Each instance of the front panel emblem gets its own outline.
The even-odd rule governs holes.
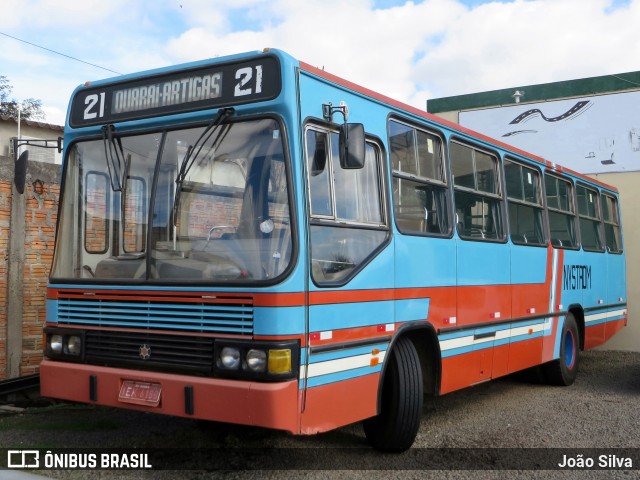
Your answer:
[[[149,345],[145,344],[144,344],[140,346],[139,351],[139,356],[144,360],[146,360],[150,358],[151,354],[151,349]]]

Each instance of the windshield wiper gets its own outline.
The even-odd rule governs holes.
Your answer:
[[[113,124],[102,126],[102,133],[106,159],[112,190],[115,192],[123,192],[126,181],[126,175],[128,175],[129,166],[131,155],[125,157],[121,139],[115,135],[115,128]]]
[[[173,217],[173,225],[176,225],[180,201],[180,196],[184,180],[204,147],[220,125],[235,112],[233,108],[225,108],[220,110],[216,116],[203,131],[194,144],[189,146],[182,162],[175,181],[176,187],[174,194]],[[226,134],[230,128],[223,128],[218,133],[211,145],[216,146]]]

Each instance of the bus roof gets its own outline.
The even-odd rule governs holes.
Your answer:
[[[594,184],[611,191],[617,192],[617,188],[550,161],[544,158],[517,148],[513,146],[430,113],[386,96],[299,60],[298,64],[303,71],[405,112],[426,119],[435,124],[443,126],[456,132],[468,135],[481,140],[496,147],[521,156],[538,163],[556,172],[570,175],[586,182]],[[151,77],[175,74],[185,70],[195,70],[221,64],[229,64],[245,61],[268,54],[279,57],[283,65],[289,61],[297,62],[292,56],[282,50],[266,48],[261,51],[253,51],[154,69],[86,83],[77,87],[73,93],[70,102],[67,124],[71,126],[78,126],[99,124],[99,121],[83,121],[72,118],[72,114],[82,111],[79,107],[72,108],[75,100],[77,105],[86,105],[86,99],[79,96],[83,92],[91,93],[92,88],[135,83]],[[277,92],[270,92],[265,98],[272,97]]]
[[[486,135],[422,110],[366,88],[340,77],[301,61],[300,68],[304,71],[351,90],[396,108],[420,117],[453,130],[482,140],[494,146],[521,156],[536,162],[557,173],[563,173],[614,192],[618,192],[617,188],[605,183],[550,161],[542,157],[523,150]]]

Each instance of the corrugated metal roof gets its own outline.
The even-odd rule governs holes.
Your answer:
[[[62,126],[39,121],[26,119],[21,119],[21,124],[44,129],[48,129],[56,131],[63,131],[64,127]],[[7,122],[13,122],[17,124],[17,120],[10,116],[0,115],[0,120]]]

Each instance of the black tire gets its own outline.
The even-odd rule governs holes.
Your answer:
[[[573,384],[577,375],[580,356],[580,337],[575,318],[572,313],[568,313],[565,320],[561,336],[560,351],[560,356],[558,359],[543,365],[542,370],[548,384],[560,386],[568,386]]]
[[[407,337],[403,337],[398,340],[393,349],[384,375],[381,399],[380,414],[363,422],[364,429],[367,440],[376,449],[389,452],[401,452],[410,448],[416,437],[420,424],[423,406],[423,378],[418,354],[412,342]]]

